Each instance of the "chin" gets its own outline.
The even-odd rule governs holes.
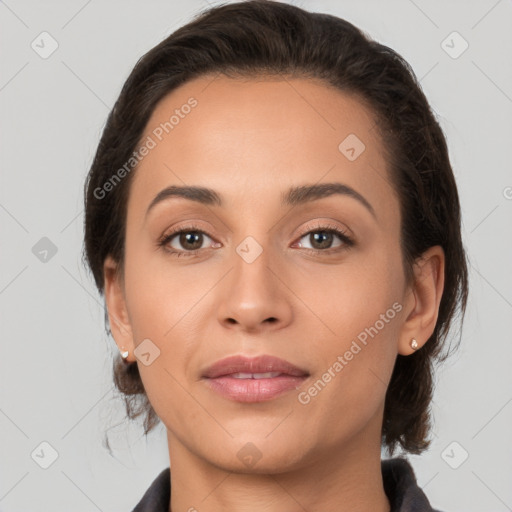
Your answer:
[[[209,451],[207,459],[214,465],[226,471],[245,474],[277,474],[286,472],[297,468],[304,464],[305,454],[303,445],[298,438],[298,444],[291,445],[287,447],[281,444],[277,445],[267,440],[260,440],[255,437],[253,441],[233,442],[233,448],[222,449],[218,456],[212,459],[212,455],[216,455]]]

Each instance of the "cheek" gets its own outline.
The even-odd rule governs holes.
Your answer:
[[[339,264],[329,265],[311,265],[295,276],[288,274],[284,277],[290,283],[293,290],[302,301],[303,307],[298,303],[298,311],[304,311],[304,318],[309,316],[313,322],[315,315],[318,328],[326,335],[337,336],[340,345],[353,337],[379,320],[381,314],[385,314],[400,297],[403,278],[397,255],[385,252],[375,244],[375,249],[355,252]],[[393,309],[388,316],[397,317]],[[386,328],[389,332],[390,324],[386,323]],[[308,308],[313,315],[305,313]]]
[[[126,277],[126,289],[127,303],[136,345],[143,338],[154,338],[156,343],[166,343],[174,331],[182,328],[182,322],[199,301],[205,289],[209,282],[197,277],[197,273],[192,266],[185,265],[181,266],[169,256],[164,255],[161,249],[151,249],[144,247],[130,246],[127,242]]]
[[[400,311],[400,304],[396,302],[362,300],[357,303],[355,299],[350,303],[346,303],[345,311],[339,311],[337,320],[333,317],[329,322],[337,336],[330,335],[314,338],[317,344],[313,352],[318,359],[316,366],[318,371],[308,387],[303,388],[300,403],[309,408],[310,417],[320,417],[324,423],[322,428],[334,436],[350,436],[362,425],[366,425],[380,410],[383,404],[396,358]]]
[[[302,282],[297,295],[308,298],[304,301],[315,314],[306,314],[309,336],[318,358],[318,379],[311,390],[305,389],[308,397],[320,407],[330,404],[327,414],[334,422],[339,421],[340,415],[358,417],[357,423],[362,420],[362,416],[372,415],[383,400],[396,357],[398,338],[402,320],[401,288],[403,277],[398,257],[382,251],[375,251],[347,261],[346,265],[319,268],[317,273],[310,273]]]
[[[146,248],[139,248],[134,245],[127,250],[126,269],[126,289],[127,305],[136,349],[145,340],[149,339],[156,348],[157,357],[151,365],[145,366],[139,363],[139,371],[150,400],[157,404],[160,397],[169,394],[182,395],[183,391],[178,384],[195,378],[193,360],[198,356],[201,345],[211,331],[207,328],[215,321],[215,285],[226,270],[213,271],[211,265],[179,265],[168,256],[156,253]]]
[[[158,354],[148,366],[138,361],[139,372],[148,398],[158,416],[164,420],[167,425],[179,425],[185,420],[181,417],[182,409],[175,404],[185,404],[193,411],[193,401],[184,389],[191,376],[187,373],[190,366],[190,359],[197,350],[195,332],[201,310],[198,303],[205,290],[205,286],[195,281],[193,272],[188,274],[175,268],[170,274],[171,265],[162,265],[163,259],[132,253],[132,260],[126,264],[126,292],[131,325],[136,349],[142,352],[143,342],[151,354]],[[187,415],[187,421],[191,421],[191,417]]]

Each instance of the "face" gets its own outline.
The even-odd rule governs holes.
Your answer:
[[[276,472],[370,442],[379,445],[385,395],[397,353],[406,353],[408,317],[417,301],[405,281],[401,255],[399,202],[391,184],[373,115],[358,100],[322,83],[304,79],[237,79],[207,76],[190,81],[164,98],[156,107],[141,139],[149,149],[135,171],[128,198],[124,279],[117,297],[109,292],[109,310],[123,326],[123,333],[116,328],[116,342],[139,356],[138,367],[151,404],[167,429],[171,452],[185,450],[206,461],[229,470]],[[214,363],[233,354],[250,358],[266,354],[288,361],[307,374],[301,378],[279,377],[283,384],[268,378],[260,381],[258,394],[225,395],[203,373]],[[170,193],[153,202],[161,191],[169,187],[208,187],[219,197],[208,202],[204,193],[194,199]],[[228,390],[237,385],[231,376]],[[253,468],[247,460],[259,460]]]

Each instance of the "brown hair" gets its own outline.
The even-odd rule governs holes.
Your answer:
[[[433,362],[445,360],[450,352],[442,353],[452,321],[458,311],[464,317],[468,292],[467,262],[460,231],[460,204],[444,135],[409,64],[393,50],[373,40],[349,22],[331,15],[309,12],[291,5],[267,0],[250,0],[210,8],[176,31],[139,59],[124,85],[107,121],[85,184],[84,261],[90,267],[100,294],[104,291],[103,263],[109,253],[117,262],[122,276],[123,268],[127,198],[133,170],[103,198],[99,199],[97,192],[132,155],[155,107],[164,96],[188,80],[211,73],[222,73],[228,76],[286,75],[320,79],[346,93],[354,94],[375,112],[380,136],[387,150],[386,159],[401,208],[401,244],[405,274],[410,284],[414,260],[431,246],[441,245],[445,253],[445,283],[436,326],[431,337],[421,349],[409,356],[398,355],[386,396],[381,441],[392,454],[398,444],[411,453],[419,453],[429,446],[430,406],[433,393]],[[118,356],[114,362],[114,379],[116,387],[124,395],[127,415],[132,419],[145,413],[145,435],[156,425],[158,418],[147,397],[135,362],[126,367]],[[105,325],[109,318],[105,308]]]

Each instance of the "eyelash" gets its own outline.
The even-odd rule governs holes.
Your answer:
[[[348,249],[355,245],[354,240],[348,236],[346,232],[334,225],[328,224],[321,224],[303,233],[299,236],[299,240],[307,235],[318,232],[337,235],[343,243],[341,247],[326,249],[327,250],[302,248],[308,252],[316,254],[320,253],[329,254],[333,252],[337,252]],[[194,256],[203,249],[198,249],[191,251],[187,251],[170,249],[167,245],[175,236],[184,233],[190,233],[192,232],[204,234],[213,239],[209,234],[204,231],[197,225],[191,224],[191,225],[177,229],[162,236],[157,242],[157,246],[161,248],[174,257],[189,257]]]

